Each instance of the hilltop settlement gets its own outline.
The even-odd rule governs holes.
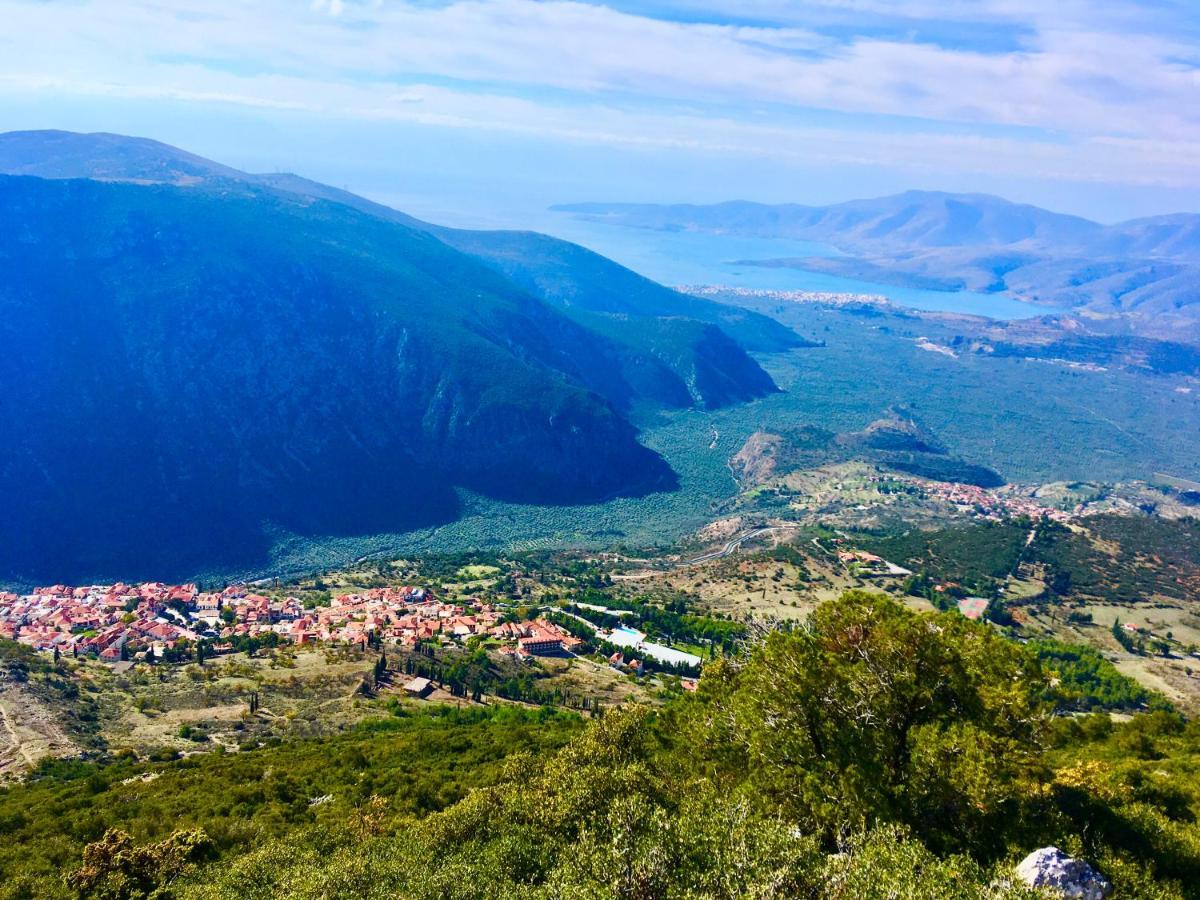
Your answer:
[[[208,651],[217,654],[289,644],[332,643],[364,648],[388,644],[410,649],[423,641],[460,642],[477,635],[501,641],[501,650],[521,658],[573,650],[582,642],[560,626],[543,619],[516,622],[489,604],[468,605],[440,602],[425,589],[411,586],[376,588],[334,597],[328,606],[308,608],[295,596],[274,600],[239,584],[216,592],[203,592],[194,584],[171,585],[156,583],[38,587],[31,594],[0,593],[0,636],[55,655],[93,656],[107,662],[158,660],[172,661]]]

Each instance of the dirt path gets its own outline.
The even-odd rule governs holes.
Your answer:
[[[10,777],[18,777],[45,756],[65,757],[77,754],[80,750],[67,735],[54,715],[26,689],[19,685],[0,685],[0,781]]]
[[[13,751],[23,757],[28,765],[32,766],[35,762],[34,758],[21,740],[5,705],[0,699],[0,717],[8,734]],[[4,765],[2,761],[5,754],[0,754],[0,766]]]

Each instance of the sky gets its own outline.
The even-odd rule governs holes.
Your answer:
[[[1174,211],[1200,211],[1200,3],[1190,0],[615,0],[603,3],[519,0],[0,0],[0,131],[39,128],[116,132],[152,137],[244,169],[298,172],[451,224],[523,224],[552,203],[589,200],[712,202],[733,199],[821,204],[915,188],[985,192],[1106,221]]]

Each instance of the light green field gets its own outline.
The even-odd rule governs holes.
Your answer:
[[[499,574],[501,570],[497,567],[489,565],[468,565],[460,568],[456,574],[459,579],[470,582],[478,581],[489,578]]]

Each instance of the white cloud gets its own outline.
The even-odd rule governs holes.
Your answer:
[[[682,23],[575,1],[461,0],[443,5],[317,0],[305,7],[281,0],[181,0],[168,6],[149,0],[73,3],[0,1],[0,15],[12,29],[37,38],[12,44],[0,58],[0,85],[28,85],[48,94],[90,94],[228,103],[549,135],[571,140],[677,147],[706,152],[851,159],[872,165],[954,165],[961,171],[987,171],[987,166],[1057,177],[1200,185],[1200,79],[1188,20],[1173,28],[1161,5],[1152,14],[1134,0],[1097,3],[1080,0],[914,0],[900,5],[882,0],[748,0],[736,5],[707,0],[665,0],[661,7],[686,8],[704,21]],[[999,52],[893,38],[851,37],[821,30],[829,22],[897,16],[915,20],[1017,24],[1029,30],[1018,48]],[[819,119],[812,110],[836,112],[845,125],[815,128],[794,123]],[[735,16],[772,25],[720,24]],[[926,123],[897,125],[895,116]]]

